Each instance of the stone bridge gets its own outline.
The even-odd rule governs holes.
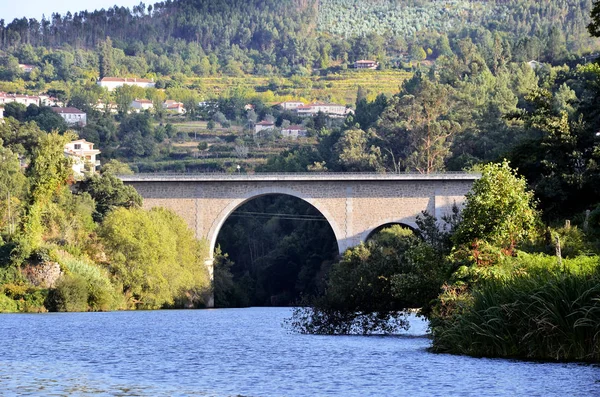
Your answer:
[[[425,210],[439,219],[450,211],[454,203],[461,205],[473,182],[480,177],[474,174],[393,174],[312,173],[306,174],[141,174],[120,177],[125,183],[134,187],[144,199],[144,208],[150,208],[158,206],[170,209],[184,218],[198,238],[206,238],[209,242],[211,259],[207,264],[212,269],[212,256],[220,229],[231,213],[243,204],[259,196],[270,194],[283,194],[300,198],[315,207],[328,221],[335,235],[340,253],[366,240],[371,233],[383,225],[396,223],[416,228],[415,217]]]

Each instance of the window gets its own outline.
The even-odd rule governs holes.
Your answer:
[[[81,148],[81,144],[74,144],[74,149],[76,150],[80,150]]]

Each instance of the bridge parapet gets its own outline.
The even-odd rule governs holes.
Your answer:
[[[145,181],[162,182],[178,181],[185,182],[220,181],[333,181],[420,181],[443,180],[449,181],[464,180],[473,181],[480,178],[481,174],[474,173],[456,172],[423,174],[419,173],[332,173],[256,173],[252,174],[240,173],[145,173],[130,175],[119,175],[118,177],[125,182],[141,182]]]

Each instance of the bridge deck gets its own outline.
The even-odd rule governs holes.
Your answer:
[[[441,173],[431,174],[409,173],[388,174],[380,173],[257,173],[253,174],[233,173],[198,173],[176,174],[154,173],[127,175],[120,175],[119,178],[125,182],[180,182],[249,181],[425,181],[429,180],[472,181],[479,179],[482,174],[472,173],[457,172],[455,173]]]

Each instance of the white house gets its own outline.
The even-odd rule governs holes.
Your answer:
[[[4,118],[4,108],[2,107],[0,107],[0,122],[3,122]]]
[[[312,104],[303,106],[299,106],[296,110],[299,116],[313,116],[321,112],[331,117],[338,118],[347,117],[345,116],[355,111],[343,105],[336,104],[330,103],[314,103]]]
[[[307,130],[305,127],[298,125],[291,125],[289,126],[281,129],[281,135],[286,138],[296,139],[299,137],[305,137],[307,134]]]
[[[172,100],[166,100],[163,104],[163,109],[168,110],[166,111],[176,113],[178,114],[182,114],[186,113],[183,103]]]
[[[24,64],[19,64],[19,68],[25,73],[29,73],[35,69],[35,67],[34,65]]]
[[[95,158],[102,152],[94,148],[94,144],[83,139],[80,139],[67,143],[64,148],[64,155],[73,159],[73,164],[72,166],[75,176],[81,178],[85,172],[95,173],[100,165],[100,161]]]
[[[136,112],[140,112],[140,111],[153,109],[154,106],[152,101],[145,99],[134,99],[130,105],[130,107],[134,109]]]
[[[116,103],[112,102],[111,102],[107,104],[104,102],[100,100],[98,100],[98,101],[94,106],[95,109],[101,111],[105,112],[108,108],[109,113],[111,113],[116,114],[118,111]]]
[[[63,107],[64,103],[57,98],[49,96],[50,95],[41,94],[43,95],[39,95],[39,100],[40,106],[48,106],[53,107],[51,106]]]
[[[77,125],[82,127],[87,124],[87,114],[79,109],[71,107],[52,107],[51,110],[58,114],[65,120],[67,124],[72,126]]]
[[[267,121],[262,121],[260,122],[255,124],[255,134],[261,131],[266,130],[272,129],[276,126],[275,125],[273,122]]]
[[[123,78],[109,77],[105,77],[100,80],[96,83],[100,86],[109,90],[107,91],[112,91],[117,88],[126,85],[131,85],[138,86],[144,88],[151,88],[155,87],[155,82],[149,79],[133,78]]]
[[[14,102],[24,104],[22,105],[28,106],[33,104],[40,106],[40,98],[37,96],[33,96],[18,94],[8,94],[4,92],[0,92],[0,104],[5,104]]]
[[[283,110],[296,110],[297,108],[306,105],[302,102],[298,101],[286,101],[278,104]]]
[[[354,68],[359,69],[377,69],[378,65],[379,64],[375,61],[371,60],[359,60],[354,63]]]

